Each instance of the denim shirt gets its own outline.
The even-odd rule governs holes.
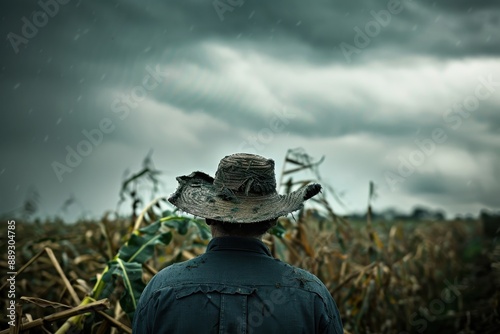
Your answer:
[[[197,333],[288,333],[332,333],[339,334],[343,333],[341,320],[336,304],[325,286],[317,277],[306,271],[292,266],[273,258],[268,248],[258,239],[231,237],[220,237],[211,240],[204,254],[185,262],[174,264],[160,271],[148,284],[141,296],[133,321],[133,333]]]

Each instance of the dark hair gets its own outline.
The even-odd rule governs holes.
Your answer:
[[[263,235],[271,228],[276,225],[277,217],[269,220],[251,223],[234,223],[224,222],[206,218],[206,223],[211,226],[215,228],[221,235],[228,236],[259,237]]]

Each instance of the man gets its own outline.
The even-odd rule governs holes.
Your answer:
[[[201,172],[195,172],[188,176],[178,177],[179,187],[169,200],[181,210],[206,219],[211,228],[213,237],[204,254],[194,259],[167,267],[152,278],[142,294],[135,314],[133,328],[134,333],[287,333],[332,333],[339,334],[343,332],[340,316],[335,303],[325,286],[317,277],[304,270],[290,266],[272,257],[270,251],[260,240],[267,230],[275,225],[278,218],[301,208],[304,201],[318,194],[322,186],[313,184],[286,195],[277,195],[273,160],[255,155],[241,153],[228,156],[221,160],[215,178]]]

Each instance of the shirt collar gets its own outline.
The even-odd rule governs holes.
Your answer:
[[[265,255],[272,257],[271,253],[267,246],[261,241],[255,238],[233,237],[218,237],[212,239],[208,244],[206,252],[221,251],[242,251],[259,253]]]

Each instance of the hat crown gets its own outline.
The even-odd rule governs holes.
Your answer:
[[[222,194],[227,192],[247,196],[259,196],[276,194],[276,181],[274,168],[275,166],[273,159],[268,159],[258,155],[242,153],[227,156],[221,160],[215,175],[214,184],[215,188]]]

